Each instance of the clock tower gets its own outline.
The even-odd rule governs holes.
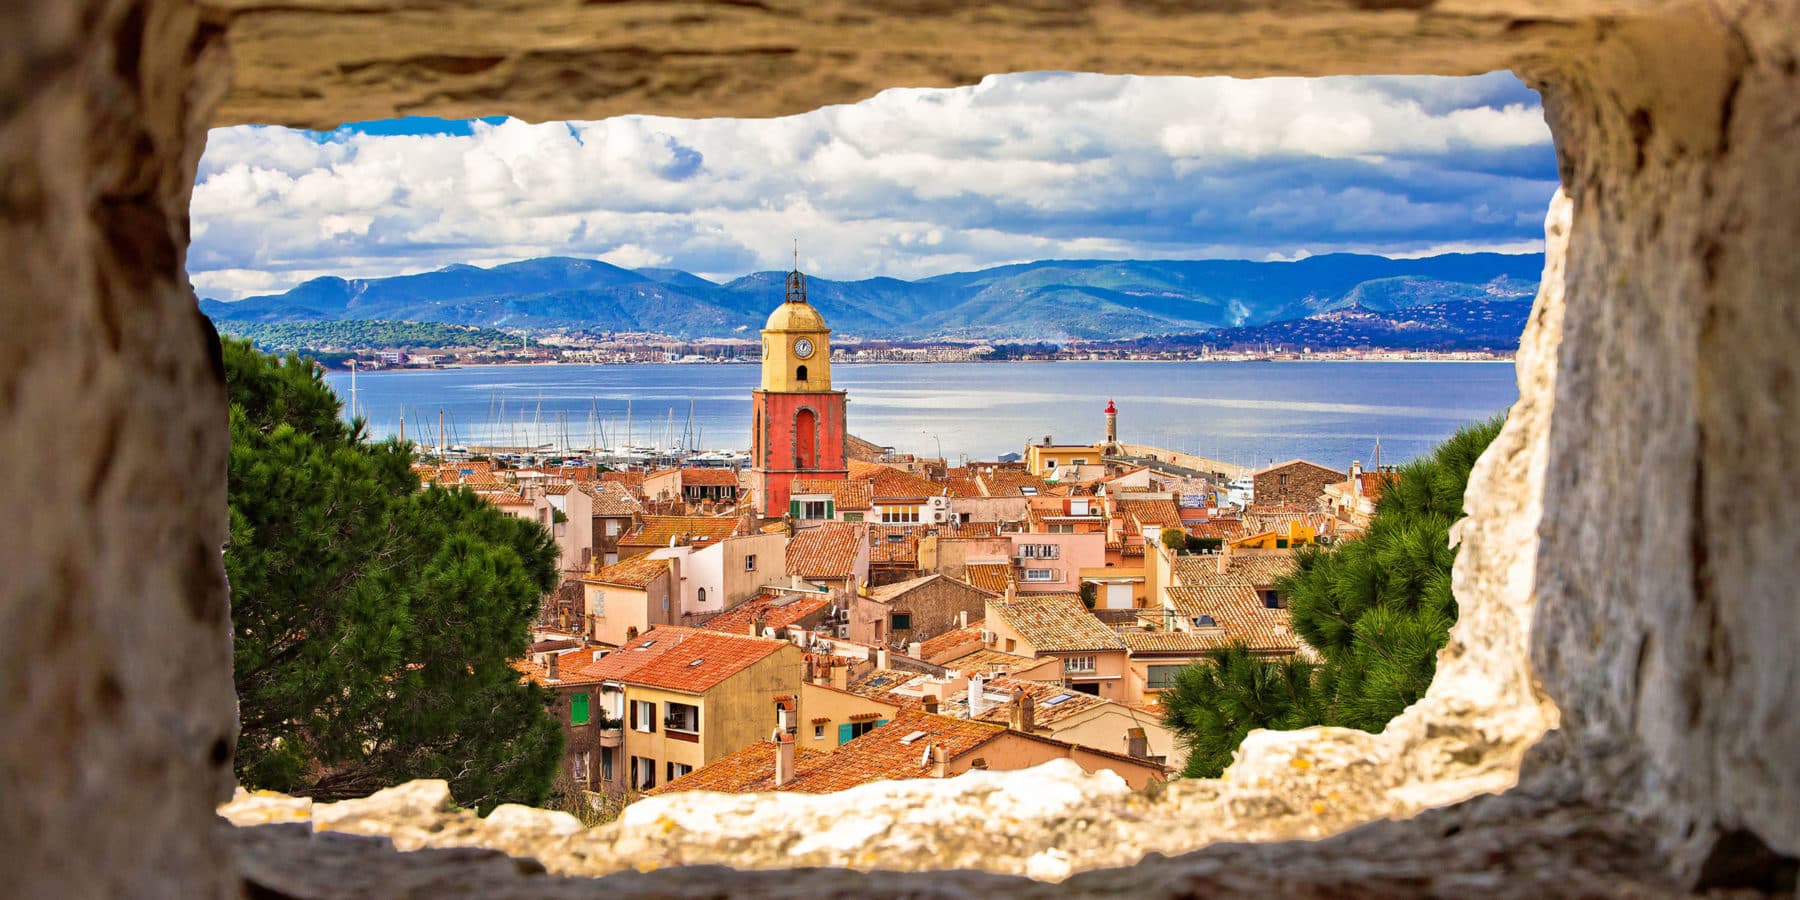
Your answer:
[[[753,391],[752,471],[756,492],[756,510],[762,516],[779,516],[789,512],[790,485],[797,478],[842,480],[847,474],[845,451],[845,392],[831,389],[829,329],[818,311],[807,302],[805,276],[796,269],[787,276],[786,301],[771,314],[763,331],[761,387]]]

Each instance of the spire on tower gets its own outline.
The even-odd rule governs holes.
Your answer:
[[[796,237],[794,251],[794,268],[787,277],[786,288],[786,302],[793,303],[807,303],[805,278],[798,268],[797,238]]]

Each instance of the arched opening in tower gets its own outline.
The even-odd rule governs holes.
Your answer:
[[[815,468],[817,464],[816,415],[811,409],[803,409],[796,416],[795,454],[796,458],[796,468],[803,469]],[[803,380],[805,367],[800,367],[800,376]]]
[[[799,381],[804,382],[808,380],[808,368],[804,365],[799,365],[796,370],[796,379]]]

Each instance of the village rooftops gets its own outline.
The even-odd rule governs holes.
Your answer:
[[[603,681],[613,681],[692,694],[701,694],[743,670],[792,644],[788,642],[701,629],[661,626],[635,638],[617,651],[586,667],[586,673]]]
[[[856,560],[864,542],[866,531],[862,524],[829,522],[818,527],[800,531],[791,538],[786,551],[786,574],[809,578],[844,578],[852,575]]]
[[[1021,594],[1009,601],[994,601],[989,604],[990,614],[1000,618],[1038,652],[1070,652],[1104,650],[1121,650],[1125,648],[1117,635],[1088,611],[1076,595],[1063,593]]]
[[[1177,529],[1183,528],[1179,509],[1173,501],[1166,499],[1160,500],[1115,500],[1115,508],[1121,516],[1134,520],[1141,526],[1152,526]]]
[[[1175,556],[1172,569],[1175,579],[1182,584],[1191,586],[1208,583],[1225,576],[1241,580],[1254,587],[1267,589],[1298,569],[1297,557],[1292,552],[1262,553],[1248,553],[1238,552],[1223,557],[1219,554],[1187,554]],[[1219,569],[1221,562],[1226,566],[1222,574]]]
[[[1300,650],[1301,643],[1292,632],[1288,610],[1266,607],[1252,585],[1238,576],[1222,576],[1199,586],[1185,585],[1168,587],[1167,596],[1178,614],[1196,624],[1210,619],[1214,626],[1223,629],[1224,644],[1239,643],[1258,653],[1293,653]]]
[[[920,657],[928,661],[933,661],[936,657],[964,646],[981,644],[984,624],[980,619],[969,623],[966,627],[954,628],[942,634],[923,640],[920,647]]]
[[[638,556],[602,568],[582,579],[585,583],[612,585],[625,587],[644,588],[651,584],[659,576],[668,571],[669,560],[647,556]]]
[[[617,482],[589,482],[581,487],[592,499],[592,515],[602,517],[629,517],[640,511],[640,506],[627,488]]]
[[[871,509],[870,483],[865,480],[852,480],[809,478],[797,478],[790,487],[790,498],[830,496],[837,511],[865,511]]]
[[[727,486],[736,487],[739,483],[738,473],[728,468],[712,467],[685,467],[680,470],[680,476],[683,486]]]
[[[770,592],[760,594],[721,613],[706,622],[704,629],[747,635],[752,624],[758,621],[757,616],[761,615],[760,625],[764,628],[784,628],[830,605],[830,597],[826,594],[777,593]]]
[[[1347,479],[1347,474],[1343,472],[1330,467],[1299,458],[1295,458],[1271,464],[1254,471],[1253,476],[1272,472],[1298,464],[1308,466],[1322,471],[1336,474],[1341,479]]]
[[[945,668],[969,675],[989,675],[997,672],[1014,673],[1032,668],[1042,663],[1042,660],[983,647],[978,645],[970,652],[941,663]]]
[[[976,718],[979,721],[1007,724],[1010,720],[1017,695],[1020,691],[1033,699],[1033,719],[1036,726],[1047,727],[1085,712],[1111,705],[1110,700],[1065,688],[1060,685],[1005,677],[996,677],[985,684],[983,693],[1005,695],[1007,699],[997,704],[988,704]],[[962,708],[966,710],[966,693],[962,698]]]
[[[849,472],[848,479],[870,482],[871,497],[875,500],[915,499],[920,500],[946,494],[945,486],[924,478],[907,473],[886,465],[851,460],[847,463]]]
[[[965,579],[969,584],[995,594],[1003,594],[1008,584],[1011,567],[1009,563],[969,563],[964,566]]]
[[[646,791],[646,796],[693,791],[711,791],[725,793],[760,793],[774,790],[774,773],[777,748],[771,740],[756,741],[678,778]],[[829,761],[833,754],[797,744],[793,749],[796,775],[808,773]]]
[[[730,516],[703,516],[651,515],[644,518],[643,525],[620,538],[619,546],[658,548],[673,546],[683,543],[706,543],[721,540],[734,534],[739,524],[737,518]]]

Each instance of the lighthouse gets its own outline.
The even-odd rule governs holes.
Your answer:
[[[1108,455],[1117,455],[1119,451],[1117,433],[1117,410],[1110,397],[1105,410],[1105,440],[1104,453]]]

